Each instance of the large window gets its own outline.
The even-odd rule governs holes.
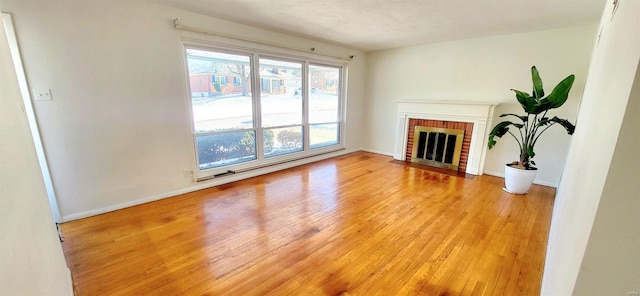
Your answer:
[[[342,66],[299,59],[282,58],[271,55],[262,55],[257,52],[245,52],[229,50],[187,46],[186,50],[193,119],[194,142],[196,146],[200,176],[241,167],[250,167],[312,155],[341,148],[342,103],[341,90]]]

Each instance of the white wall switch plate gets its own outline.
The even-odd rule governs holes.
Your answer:
[[[51,101],[52,99],[51,93],[50,89],[33,89],[34,99],[36,101]]]

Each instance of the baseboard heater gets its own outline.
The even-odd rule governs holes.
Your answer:
[[[226,170],[228,171],[216,174],[213,175],[214,178],[220,177],[228,175],[234,174],[237,172],[232,170]]]
[[[341,148],[339,149],[333,150],[321,153],[310,155],[304,157],[288,160],[277,162],[261,165],[243,169],[235,170],[230,170],[209,176],[199,177],[196,180],[196,182],[200,182],[232,175],[239,173],[250,171],[263,168],[292,162],[310,158],[326,154],[333,153],[339,151],[345,150],[347,148]]]

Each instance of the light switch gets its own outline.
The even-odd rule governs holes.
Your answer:
[[[50,89],[33,89],[34,99],[36,101],[51,101],[52,99],[51,93]]]

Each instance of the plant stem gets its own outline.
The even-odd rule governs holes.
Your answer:
[[[538,133],[538,130],[540,126],[539,123],[536,123],[535,128],[532,132],[531,137],[532,135],[532,147],[534,146],[537,138],[547,129],[545,128],[542,132]],[[546,115],[548,111],[547,109],[542,116],[542,119],[546,118]],[[536,119],[537,121],[537,118]]]
[[[537,128],[538,114],[535,114],[534,117],[533,122],[532,122],[530,131],[529,131],[527,144],[532,144],[535,134]],[[531,147],[533,147],[533,145],[528,145]]]
[[[525,136],[523,136],[527,133],[523,134],[522,129],[518,129],[518,130],[523,144],[525,141]],[[521,142],[519,141],[518,141],[519,145]]]
[[[511,131],[506,131],[516,140],[520,147],[522,147],[521,142]]]
[[[555,124],[557,123],[554,123],[556,122],[552,123],[545,127],[535,138],[533,142],[533,144],[534,146],[540,136],[549,128]]]

